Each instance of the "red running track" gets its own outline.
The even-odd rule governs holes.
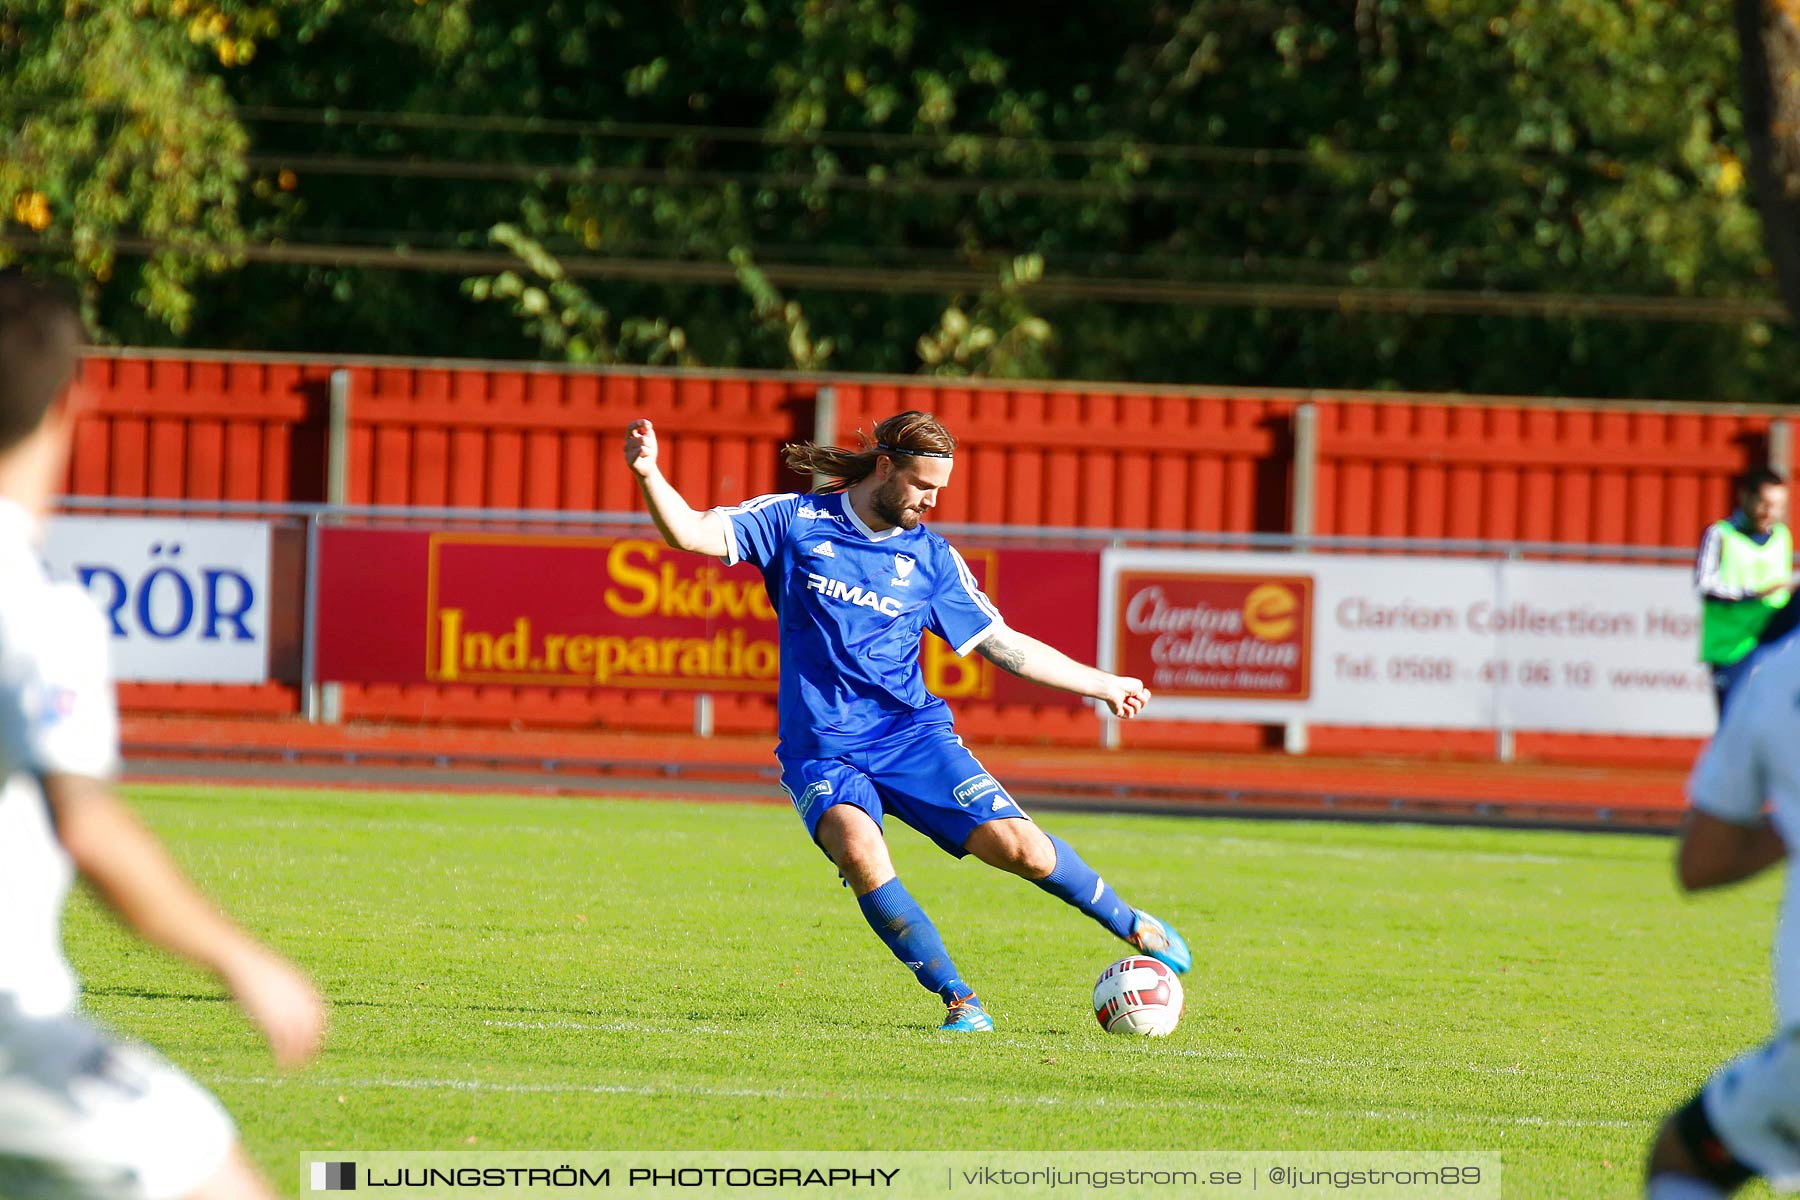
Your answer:
[[[974,747],[985,765],[1017,796],[1033,804],[1226,814],[1486,822],[1640,829],[1672,829],[1682,812],[1684,769],[1666,766],[1587,765],[1200,753],[1007,746]],[[309,724],[295,719],[222,719],[127,716],[123,730],[129,778],[313,783],[494,790],[518,789],[586,794],[676,794],[701,798],[732,797],[785,802],[776,784],[771,742],[767,739],[419,726]]]

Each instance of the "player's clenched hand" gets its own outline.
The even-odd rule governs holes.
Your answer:
[[[651,420],[639,419],[631,424],[627,429],[624,447],[624,455],[629,468],[640,477],[647,477],[657,464],[658,454],[658,442]]]
[[[324,1001],[308,978],[284,958],[259,946],[242,953],[224,972],[224,981],[241,1009],[266,1037],[276,1062],[285,1068],[299,1065],[317,1055],[325,1034],[326,1012]]]
[[[1140,713],[1151,697],[1151,693],[1141,680],[1134,677],[1109,676],[1108,686],[1100,697],[1108,706],[1114,716],[1121,719],[1131,719]]]

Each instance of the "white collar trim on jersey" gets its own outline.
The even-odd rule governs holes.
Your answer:
[[[846,491],[842,493],[844,510],[854,528],[871,541],[881,541],[901,534],[906,531],[897,525],[880,532],[872,531],[858,515]]]

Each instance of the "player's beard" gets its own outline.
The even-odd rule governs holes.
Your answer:
[[[902,500],[902,488],[898,479],[890,479],[888,483],[878,486],[870,497],[870,505],[875,514],[890,525],[909,531],[917,527],[921,520],[921,512],[904,507]]]

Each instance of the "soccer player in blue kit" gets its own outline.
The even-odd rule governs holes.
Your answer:
[[[876,935],[947,1008],[942,1030],[990,1031],[993,1019],[959,973],[933,923],[895,875],[880,822],[889,813],[959,858],[970,853],[988,864],[1024,877],[1093,918],[1113,934],[1180,973],[1192,965],[1186,942],[1166,923],[1130,906],[1065,842],[1039,828],[962,744],[947,704],[925,690],[919,660],[920,631],[930,629],[963,656],[973,650],[1020,678],[1103,701],[1119,719],[1135,717],[1151,696],[1141,681],[1078,663],[1048,645],[1010,629],[950,543],[920,524],[951,477],[956,441],[932,415],[905,411],[878,424],[872,444],[859,451],[807,444],[785,448],[790,467],[828,480],[815,494],[769,494],[732,507],[696,512],[660,473],[656,432],[648,419],[630,425],[623,450],[658,528],[670,547],[758,566],[779,619],[781,660],[778,702],[781,782],[810,834],[838,869]]]

